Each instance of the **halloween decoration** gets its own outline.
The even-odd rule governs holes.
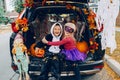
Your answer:
[[[32,7],[34,2],[33,0],[25,0],[25,2],[24,6],[27,7]]]
[[[87,53],[88,49],[88,45],[87,42],[83,41],[80,41],[79,43],[78,41],[76,45],[78,50],[83,53]]]
[[[38,57],[44,57],[45,51],[43,48],[39,48],[37,53],[35,53],[35,56]]]
[[[18,28],[14,25],[16,25],[15,22],[13,23],[11,23],[13,33],[14,32],[18,32]]]
[[[30,49],[31,55],[35,56],[35,48],[36,44],[34,42],[30,47]]]
[[[87,19],[90,26],[88,27],[91,29],[95,29],[96,27],[95,23],[95,19],[93,19],[97,16],[96,15],[92,10],[90,10],[90,14],[88,15],[88,19]]]
[[[16,30],[22,30],[24,32],[28,31],[28,25],[27,24],[28,20],[25,18],[21,19],[17,19],[15,23],[16,23],[15,28],[16,26]]]
[[[12,51],[13,55],[14,63],[17,65],[19,73],[19,80],[22,80],[22,72],[26,72],[25,73],[26,80],[29,80],[28,67],[29,62],[29,58],[27,53],[27,49],[25,45],[23,43],[23,38],[21,34],[19,33],[17,33],[16,37],[15,37]],[[24,53],[25,53],[25,54],[24,55]]]
[[[97,14],[96,18],[96,22],[98,30],[101,30],[102,28],[101,39],[102,50],[105,50],[106,48],[110,48],[110,53],[114,53],[113,52],[117,47],[116,41],[115,38],[115,33],[116,19],[119,13],[119,4],[120,0],[100,0],[98,3],[98,9],[96,14]]]
[[[36,43],[33,43],[30,48],[31,55],[33,56],[40,57],[44,57],[45,52],[43,48],[37,48],[39,49],[35,51],[35,49]]]
[[[93,38],[90,38],[90,44],[89,49],[92,53],[96,52],[94,51],[97,50],[99,45],[97,44],[99,43],[95,42]]]

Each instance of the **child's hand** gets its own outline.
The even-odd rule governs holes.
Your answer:
[[[48,42],[45,38],[45,36],[42,40],[43,43],[47,44]]]

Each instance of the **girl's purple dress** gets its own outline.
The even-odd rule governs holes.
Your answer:
[[[66,57],[66,60],[75,61],[84,61],[86,57],[86,54],[84,53],[82,53],[76,48],[68,50],[65,50],[67,49],[62,50],[62,55],[63,53]]]

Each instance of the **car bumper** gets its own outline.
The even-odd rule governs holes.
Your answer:
[[[91,70],[88,70],[80,71],[81,75],[88,75],[97,73],[101,71],[101,69],[95,69]],[[70,76],[74,75],[74,72],[72,71],[68,72],[63,72],[62,71],[61,76]]]
[[[82,64],[78,67],[80,68],[81,72],[80,70],[81,75],[88,75],[97,73],[101,71],[103,67],[97,67],[99,66],[103,66],[104,64],[103,60],[98,60],[100,61],[91,62],[90,64],[90,62],[83,64]],[[61,76],[70,76],[74,75],[74,72],[72,71],[61,71]],[[40,75],[40,71],[29,71],[29,74]],[[84,69],[81,70],[81,68],[83,68],[83,67],[87,67],[88,68]],[[50,73],[49,76],[51,75]],[[91,68],[90,69],[90,67],[91,67]]]
[[[91,70],[88,70],[80,71],[81,75],[88,75],[97,73],[101,71],[101,69],[95,69]],[[63,71],[65,72],[61,72],[61,76],[73,76],[74,74],[74,72],[72,71],[66,72],[68,71]],[[29,71],[29,74],[40,75],[40,72],[38,71]],[[48,75],[51,76],[51,74]]]

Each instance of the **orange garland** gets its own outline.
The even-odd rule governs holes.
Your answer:
[[[32,7],[34,2],[33,0],[25,0],[25,2],[24,6],[27,7]]]
[[[94,38],[90,38],[90,44],[89,49],[92,53],[96,52],[94,51],[97,50],[99,45],[98,43],[94,41]]]
[[[94,18],[95,20],[96,14],[91,10],[90,9],[90,14],[88,15],[88,19],[87,19],[90,26],[90,29],[95,29],[96,27],[95,22]]]
[[[21,19],[17,19],[16,21],[16,24],[27,24],[28,20],[25,18]]]
[[[18,19],[15,21],[16,25],[17,26],[15,26],[17,30],[22,30],[24,32],[28,31],[28,23],[27,25],[28,20],[25,18],[21,19]]]

